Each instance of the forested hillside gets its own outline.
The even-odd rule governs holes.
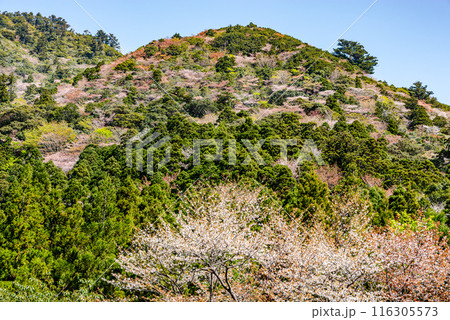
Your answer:
[[[406,89],[372,78],[377,62],[358,42],[341,40],[332,54],[296,39],[253,24],[206,30],[194,36],[155,40],[122,57],[118,50],[118,39],[99,30],[96,35],[74,33],[64,19],[24,13],[4,13],[0,15],[0,301],[90,301],[94,300],[133,301],[203,301],[214,300],[265,301],[449,301],[450,253],[448,243],[450,204],[450,182],[447,176],[450,147],[448,118],[450,107],[439,102],[420,80]],[[145,161],[142,170],[127,165],[126,142],[145,129],[172,138],[161,149],[144,148],[144,154],[154,153],[154,163],[161,163],[170,147],[170,160],[150,174]],[[223,141],[223,158],[213,161],[207,155],[216,151],[216,146],[203,147],[199,164],[194,158],[193,141],[203,139]],[[291,141],[286,160],[280,157],[280,147],[269,143],[276,140]],[[261,162],[254,157],[246,141],[258,147]],[[306,160],[299,162],[307,145],[313,143]]]

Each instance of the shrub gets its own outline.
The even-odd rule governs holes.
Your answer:
[[[35,104],[38,105],[48,106],[52,106],[56,104],[56,102],[53,97],[54,93],[55,95],[57,91],[57,88],[53,87],[55,88],[39,88],[40,97],[36,100]]]
[[[227,55],[218,59],[217,64],[216,62],[215,68],[216,72],[221,73],[227,73],[232,72],[234,71],[233,67],[236,66],[235,56],[231,55]]]
[[[7,39],[13,41],[15,40],[16,35],[14,31],[12,30],[11,30],[4,29],[0,31],[1,35]]]
[[[75,133],[72,128],[71,128],[64,123],[49,123],[38,128],[30,131],[25,132],[25,143],[30,145],[37,146],[47,152],[54,152],[62,150],[67,144],[76,141],[76,137]]]
[[[192,116],[194,117],[198,117],[200,118],[209,113],[213,113],[217,111],[217,108],[215,104],[211,101],[207,99],[202,99],[204,100],[195,100],[187,104],[185,107],[186,112]]]
[[[419,125],[424,125],[431,126],[432,122],[427,113],[425,108],[422,106],[418,106],[418,107],[410,111],[409,115],[408,115],[410,120],[411,120],[410,126],[411,128],[415,128]]]
[[[144,50],[147,57],[151,57],[155,55],[159,50],[159,48],[153,45],[148,45],[146,46],[145,46]]]
[[[350,63],[347,61],[342,65],[345,71],[353,73],[355,71],[355,67]]]
[[[263,80],[269,80],[271,79],[274,72],[272,67],[265,65],[267,66],[259,67],[261,68],[256,68],[255,72],[258,77]]]
[[[377,81],[375,79],[365,76],[361,76],[361,79],[365,82],[371,84],[377,84]]]
[[[97,128],[93,133],[91,137],[92,143],[96,143],[96,144],[109,142],[113,136],[113,135],[112,131],[107,128]]]
[[[4,103],[8,102],[12,100],[11,97],[10,86],[12,85],[14,77],[13,75],[9,75],[1,74],[0,77],[0,103]]]
[[[387,122],[388,126],[387,127],[387,131],[395,135],[398,135],[399,133],[399,123],[396,119],[391,117],[392,118],[389,118]]]
[[[205,34],[205,35],[209,37],[213,37],[215,35],[215,31],[212,29],[208,29]]]
[[[336,67],[331,63],[322,59],[316,60],[312,60],[312,59],[305,62],[304,65],[305,68],[307,73],[313,75],[318,75],[322,77],[329,77]]]
[[[445,118],[441,116],[436,116],[433,120],[433,125],[437,126],[441,128],[446,127],[448,123],[446,119],[447,118]]]
[[[319,82],[320,82],[321,86],[321,91],[330,90],[334,89],[333,88],[333,84],[327,79],[323,77],[322,77]]]
[[[160,82],[162,81],[163,72],[161,70],[157,69],[156,68],[153,72],[153,80],[159,83]]]
[[[139,92],[138,92],[136,87],[132,86],[133,87],[130,87],[127,93],[127,95],[123,100],[124,103],[127,104],[132,105],[136,104],[137,98]]]
[[[219,94],[215,102],[219,110],[223,110],[224,108],[229,107],[232,109],[233,109],[236,103],[236,99],[234,95],[233,94],[229,92],[224,92],[226,93]]]
[[[172,56],[178,56],[187,51],[188,47],[188,44],[183,42],[184,43],[176,44],[172,44],[163,52],[166,54]]]
[[[219,115],[217,122],[222,122],[222,121],[226,122],[230,122],[230,123],[239,119],[239,116],[228,106],[227,105]]]
[[[326,100],[326,106],[327,106],[332,110],[340,114],[343,114],[343,111],[339,103],[337,98],[333,95],[331,96],[329,96]]]
[[[191,45],[196,46],[201,46],[205,43],[204,40],[204,39],[197,37],[189,37],[184,39],[186,41]]]
[[[121,71],[135,71],[137,66],[135,59],[131,58],[133,59],[129,59],[119,64],[115,67],[114,66],[114,70]]]
[[[283,105],[287,100],[287,96],[286,91],[282,90],[281,90],[273,92],[270,96],[268,101],[270,104]]]
[[[257,32],[252,31],[250,28],[236,27],[229,27],[226,32],[219,35],[215,38],[211,45],[215,48],[220,49],[226,49],[228,53],[233,54],[237,54],[241,53],[247,55],[254,54],[261,51],[262,47],[267,43],[267,37]]]
[[[78,107],[73,103],[69,103],[65,105],[66,106],[56,108],[51,116],[52,120],[61,121],[63,121],[69,123],[73,123],[77,122],[80,117],[79,110],[78,112]]]
[[[200,50],[197,50],[193,52],[191,57],[195,62],[199,62],[206,59],[206,53],[204,51]]]

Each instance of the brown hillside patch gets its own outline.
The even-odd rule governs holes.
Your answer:
[[[327,183],[330,189],[331,188],[339,184],[339,183],[343,176],[341,169],[336,165],[331,166],[327,165],[322,165],[324,166],[319,166],[316,170],[316,172],[318,176],[321,181]]]
[[[214,52],[210,54],[209,57],[210,59],[217,60],[221,57],[225,56],[225,53],[223,52]]]
[[[385,138],[388,143],[388,145],[395,144],[402,140],[402,137],[398,135],[386,135]]]
[[[72,169],[79,159],[80,155],[84,149],[88,144],[87,136],[88,135],[84,134],[77,137],[77,142],[68,148],[64,150],[54,153],[44,155],[44,162],[52,161],[55,165],[61,169],[66,173],[67,173]]]

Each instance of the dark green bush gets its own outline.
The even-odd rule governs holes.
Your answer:
[[[160,49],[156,46],[152,45],[148,44],[150,45],[145,46],[144,51],[145,49],[145,53],[147,57],[151,57],[155,55],[159,50]]]
[[[215,66],[215,68],[216,72],[221,73],[228,73],[234,71],[234,69],[233,69],[236,65],[235,57],[232,55],[226,55],[220,58],[219,58]]]
[[[213,113],[217,111],[217,106],[211,101],[207,99],[202,99],[204,100],[195,100],[187,104],[185,107],[186,112],[191,116],[200,118],[204,116],[209,113]]]
[[[187,51],[188,47],[188,44],[183,42],[179,44],[170,44],[168,48],[164,50],[164,53],[171,56],[178,56],[182,54]]]
[[[114,70],[121,71],[125,71],[123,72],[130,71],[135,71],[137,68],[137,64],[135,60],[136,59],[131,58],[119,64],[114,67]]]

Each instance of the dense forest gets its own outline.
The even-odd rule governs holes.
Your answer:
[[[421,81],[402,89],[371,77],[377,62],[359,43],[341,39],[333,54],[288,36],[253,24],[210,29],[190,38],[175,34],[172,38],[156,40],[123,57],[116,36],[102,32],[77,34],[64,19],[36,14],[3,12],[0,17],[0,301],[428,301],[449,301],[450,253],[448,242],[450,207],[450,181],[447,176],[450,154],[448,113],[450,107],[438,101]],[[144,130],[172,138],[161,148],[144,147],[144,155],[152,154],[156,163],[161,163],[170,148],[170,159],[163,165],[140,169],[127,164],[127,142]],[[200,158],[196,162],[193,146],[197,140],[222,141],[223,158],[211,159],[218,145],[202,146]],[[285,158],[280,156],[280,147],[268,141],[293,141]],[[261,161],[255,158],[248,145],[257,146]]]

